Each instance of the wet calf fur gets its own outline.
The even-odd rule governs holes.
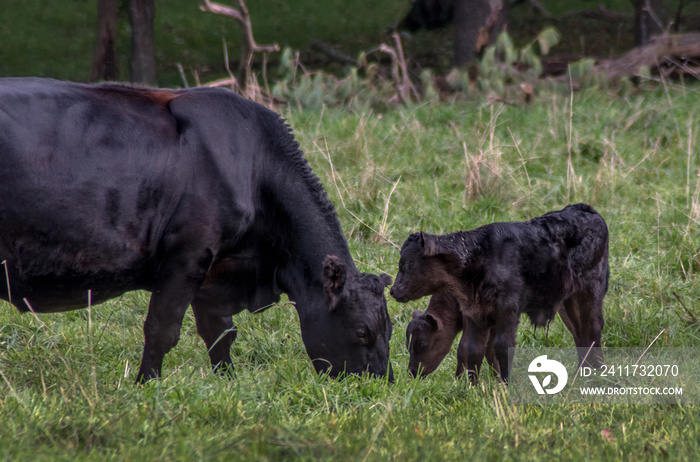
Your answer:
[[[445,293],[432,296],[425,312],[417,310],[413,312],[413,319],[408,325],[406,335],[406,341],[410,356],[408,369],[414,377],[420,375],[425,376],[435,371],[449,351],[457,335],[461,332],[462,336],[458,350],[458,363],[456,375],[461,377],[467,364],[466,357],[469,337],[470,337],[469,320],[464,317],[455,298]],[[487,342],[486,355],[487,362],[495,374],[500,374],[500,368],[495,359],[492,336]]]
[[[576,204],[525,222],[492,223],[474,230],[438,236],[420,232],[410,235],[402,247],[399,270],[390,294],[400,303],[430,295],[450,295],[456,302],[470,333],[460,341],[460,365],[465,360],[472,382],[476,380],[488,346],[492,341],[494,355],[504,381],[508,378],[508,348],[514,346],[520,315],[524,312],[535,326],[546,326],[558,313],[573,336],[581,361],[596,368],[603,361],[598,350],[588,351],[590,347],[600,348],[603,324],[602,302],[608,287],[608,230],[604,219],[591,207],[585,204]]]

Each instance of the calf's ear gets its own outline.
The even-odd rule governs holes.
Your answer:
[[[329,311],[333,311],[338,307],[347,277],[347,269],[345,264],[341,261],[339,257],[331,255],[327,255],[323,263],[323,280],[324,290]]]
[[[426,321],[428,322],[432,329],[438,329],[439,325],[438,319],[434,317],[434,316],[430,314],[426,314],[425,317]]]
[[[436,236],[426,233],[421,232],[420,234],[421,238],[421,242],[423,249],[424,255],[430,257],[438,255],[438,248]]]
[[[414,310],[412,313],[412,319],[416,319],[422,316],[423,312],[419,310]]]
[[[380,281],[382,282],[384,288],[385,287],[389,285],[392,284],[392,277],[385,273],[381,273],[379,277],[380,277]]]

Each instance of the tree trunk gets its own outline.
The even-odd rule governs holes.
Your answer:
[[[507,3],[505,0],[455,0],[454,9],[455,30],[454,47],[454,65],[461,66],[478,60],[483,50],[488,44],[492,43],[505,26],[507,15],[506,7]]]
[[[97,17],[97,43],[93,57],[89,80],[94,82],[100,80],[116,80],[118,75],[115,41],[118,4],[117,0],[98,0]]]
[[[454,13],[454,0],[416,0],[406,16],[399,25],[399,29],[405,29],[411,32],[414,32],[420,29],[434,29],[444,27],[453,21]]]
[[[132,34],[130,65],[130,81],[152,85],[156,84],[155,48],[154,41],[154,29],[155,7],[154,0],[129,0],[129,19],[131,24]]]
[[[634,25],[635,45],[638,46],[645,44],[650,40],[651,36],[660,34],[663,30],[665,19],[665,12],[663,6],[663,0],[634,0],[635,12]]]

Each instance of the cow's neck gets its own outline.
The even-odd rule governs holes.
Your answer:
[[[346,266],[349,274],[357,272],[334,208],[317,179],[309,170],[307,176],[280,181],[276,181],[276,192],[274,198],[269,198],[265,202],[275,204],[274,213],[266,215],[276,231],[273,241],[281,256],[283,262],[278,277],[282,288],[295,303],[300,316],[307,312],[325,308],[323,286],[323,261],[329,254],[339,257]]]

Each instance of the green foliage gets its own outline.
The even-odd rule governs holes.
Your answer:
[[[567,78],[579,88],[585,88],[595,86],[599,81],[597,77],[594,73],[595,60],[591,58],[585,58],[569,64],[567,72]]]
[[[517,406],[509,402],[508,391],[483,374],[477,388],[455,379],[456,354],[453,350],[436,372],[423,380],[414,380],[406,370],[405,330],[413,309],[425,309],[427,299],[404,304],[388,300],[395,331],[390,345],[396,383],[353,377],[340,382],[316,376],[303,346],[297,317],[290,305],[282,304],[257,315],[243,313],[234,318],[240,332],[232,350],[237,375],[230,381],[213,375],[190,312],[184,320],[180,344],[166,356],[163,379],[140,387],[133,385],[143,342],[142,324],[148,303],[147,294],[136,292],[85,311],[36,316],[21,315],[5,303],[0,312],[0,458],[7,460],[548,460],[623,460],[692,459],[700,449],[700,423],[695,406]],[[700,346],[700,158],[697,153],[700,93],[696,87],[668,88],[621,97],[589,89],[575,94],[546,93],[526,107],[494,104],[420,105],[383,111],[367,108],[325,107],[322,111],[292,106],[284,115],[293,126],[308,159],[335,204],[353,255],[361,271],[396,273],[400,246],[409,233],[419,230],[440,233],[473,228],[495,221],[523,220],[580,200],[592,204],[607,220],[610,231],[611,286],[605,301],[604,344],[609,347],[647,346],[658,336],[654,346]],[[571,335],[557,318],[545,336],[523,319],[518,335],[517,346],[573,346]]]
[[[273,97],[276,101],[288,104],[295,107],[317,109],[327,105],[340,105],[358,108],[371,105],[376,105],[389,98],[393,93],[393,83],[381,77],[377,72],[377,63],[368,63],[362,53],[358,60],[358,66],[347,68],[345,77],[338,78],[331,74],[320,70],[308,73],[299,61],[298,55],[289,48],[285,48],[282,52],[279,66],[276,73],[277,77],[271,91]]]
[[[424,100],[429,101],[438,101],[439,95],[435,87],[434,82],[434,78],[432,72],[428,69],[424,69],[421,73],[422,96]]]
[[[550,26],[542,30],[536,39],[540,47],[540,51],[542,56],[549,54],[550,49],[556,45],[560,43],[560,35],[557,29]]]
[[[534,41],[520,49],[516,49],[507,30],[501,33],[494,44],[486,47],[479,65],[477,83],[478,88],[485,93],[493,93],[506,100],[514,88],[521,84],[526,83],[532,84],[541,76],[543,69],[540,57],[548,54],[551,48],[558,44],[560,40],[560,33],[553,27],[546,27],[537,36]],[[539,45],[540,51],[539,56],[534,49],[535,42]]]
[[[446,76],[446,82],[449,86],[452,91],[465,93],[470,94],[472,90],[472,83],[468,73],[465,71],[457,68],[453,68]]]

